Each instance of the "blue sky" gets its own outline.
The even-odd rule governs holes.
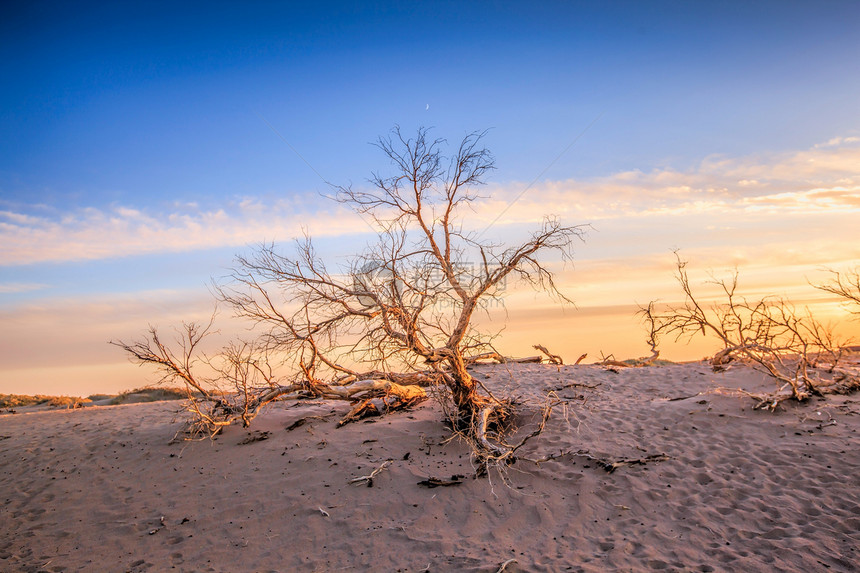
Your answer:
[[[812,254],[807,266],[851,262],[859,256],[845,247],[860,238],[850,222],[858,193],[857,140],[860,135],[860,5],[850,2],[657,2],[431,3],[143,3],[7,2],[0,27],[0,306],[8,325],[43,324],[26,314],[57,309],[92,317],[92,300],[196,300],[207,296],[208,278],[224,273],[234,253],[259,240],[289,241],[303,226],[320,236],[324,251],[337,258],[368,239],[363,228],[318,194],[330,191],[322,180],[363,185],[372,171],[386,166],[371,142],[398,123],[408,132],[425,125],[454,142],[470,131],[490,129],[486,142],[498,160],[488,188],[500,209],[537,178],[514,212],[521,220],[501,221],[498,229],[531,223],[541,210],[596,225],[597,232],[579,252],[596,265],[665,256],[672,247],[687,248],[711,262],[730,245],[738,261],[750,260],[753,244],[781,256],[799,249]],[[0,375],[0,382],[20,389],[40,339],[35,330],[0,358],[15,374]],[[123,323],[105,334],[57,336],[57,355],[88,355],[81,344],[134,333]],[[182,320],[178,310],[195,305],[155,303],[140,312]],[[119,363],[100,347],[88,364]],[[808,250],[788,243],[823,239],[833,241]],[[731,232],[702,233],[705,213],[714,229],[736,226]]]
[[[144,207],[174,200],[217,201],[223,196],[315,190],[322,183],[269,129],[257,114],[264,117],[330,181],[361,180],[380,158],[367,144],[395,124],[436,126],[438,133],[454,139],[469,130],[493,128],[489,142],[498,158],[500,180],[530,180],[596,116],[605,113],[581,146],[545,175],[551,178],[603,174],[623,169],[683,165],[704,155],[794,148],[823,140],[859,121],[860,7],[853,3],[548,2],[535,7],[514,3],[436,3],[407,7],[335,3],[296,7],[289,3],[189,4],[182,8],[156,3],[26,3],[4,19],[2,34],[3,111],[0,174],[4,201],[75,207],[119,203]]]

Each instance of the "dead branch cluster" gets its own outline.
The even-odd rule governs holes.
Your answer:
[[[449,158],[443,155],[444,140],[432,140],[422,128],[415,138],[405,138],[397,127],[388,138],[380,138],[377,145],[393,167],[393,175],[374,173],[367,188],[337,187],[337,200],[371,222],[378,232],[378,240],[346,264],[332,270],[317,254],[309,237],[297,242],[294,256],[283,255],[274,244],[262,244],[249,255],[240,256],[229,281],[215,286],[216,298],[239,318],[253,323],[254,340],[234,343],[209,356],[200,351],[203,340],[213,332],[210,325],[185,324],[175,343],[165,344],[154,327],[141,342],[114,342],[136,361],[155,366],[167,380],[182,382],[188,390],[193,434],[210,435],[237,421],[247,426],[265,405],[277,399],[313,399],[348,400],[353,406],[341,423],[415,405],[429,396],[442,402],[452,426],[469,439],[483,459],[507,459],[518,446],[504,442],[504,426],[511,414],[511,401],[494,397],[477,383],[466,368],[485,361],[510,362],[492,347],[493,336],[477,331],[472,320],[488,300],[500,302],[504,281],[517,280],[569,302],[556,286],[553,274],[539,257],[550,251],[565,261],[571,258],[574,243],[582,238],[585,228],[547,219],[539,229],[517,246],[509,247],[482,240],[462,229],[463,211],[480,198],[476,190],[494,165],[491,153],[479,145],[484,133],[468,134]],[[554,365],[562,359],[537,345]],[[541,362],[541,355],[516,361]]]
[[[834,295],[848,307],[849,311],[855,314],[860,314],[860,266],[859,266],[844,272],[830,269],[831,280],[826,283],[814,285],[817,289]]]
[[[340,425],[366,417],[416,405],[427,398],[425,387],[439,382],[432,372],[390,373],[376,371],[358,372],[344,368],[345,374],[327,383],[293,375],[285,382],[275,377],[269,362],[254,354],[250,345],[240,348],[233,344],[209,357],[197,350],[205,338],[213,334],[211,321],[206,327],[192,322],[185,324],[171,345],[163,343],[156,328],[150,328],[146,339],[132,343],[115,342],[137,361],[155,366],[165,381],[174,382],[178,380],[185,384],[187,395],[186,408],[191,415],[186,430],[187,437],[207,437],[217,434],[225,427],[238,422],[247,427],[266,405],[276,400],[305,400],[320,399],[349,401],[354,407],[339,421]],[[205,371],[208,375],[201,375],[197,371]]]
[[[832,327],[817,321],[807,309],[800,311],[786,299],[774,296],[751,300],[739,294],[737,271],[728,279],[720,279],[710,274],[709,284],[717,286],[720,296],[716,302],[707,305],[694,291],[687,270],[687,264],[676,252],[676,276],[684,296],[684,304],[659,311],[654,301],[640,311],[650,329],[648,340],[656,359],[658,338],[662,335],[672,335],[677,339],[689,339],[697,335],[713,336],[724,345],[710,360],[713,370],[718,371],[737,361],[750,364],[774,379],[778,385],[775,392],[760,394],[748,394],[757,400],[757,407],[774,408],[785,399],[804,401],[813,395],[848,392],[860,388],[860,378],[855,371],[840,366],[847,343],[838,339]],[[846,276],[835,272],[835,281],[820,288],[856,303],[860,295],[856,273]]]

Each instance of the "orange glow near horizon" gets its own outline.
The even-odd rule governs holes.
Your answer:
[[[35,320],[5,321],[15,327],[14,340],[8,330],[1,336],[3,345],[19,352],[16,360],[5,362],[2,372],[2,393],[56,394],[84,396],[97,393],[114,393],[155,383],[158,379],[153,369],[128,363],[120,349],[106,344],[109,339],[133,339],[142,334],[147,322],[143,317],[145,310],[132,311],[132,306],[115,303],[89,307],[88,317],[98,323],[98,329],[81,331],[82,337],[68,348],[69,353],[45,357],[40,361],[28,348],[54,344],[46,321],[70,321],[73,317],[57,317],[58,309],[43,309],[46,322]],[[494,345],[504,355],[523,356],[536,354],[532,346],[539,343],[562,356],[566,363],[572,363],[582,354],[588,355],[584,363],[593,363],[610,355],[618,359],[637,358],[651,353],[645,341],[646,328],[636,314],[637,304],[560,306],[536,299],[531,292],[515,291],[506,299],[507,311],[497,310],[476,316],[475,324],[483,331],[492,332],[504,328]],[[843,340],[860,341],[860,320],[832,297],[808,288],[806,300],[797,300],[798,311],[806,308],[822,323],[835,325],[835,331]],[[721,347],[714,338],[696,336],[687,343],[665,339],[660,342],[661,358],[678,362],[698,360],[711,355]],[[161,316],[151,316],[165,335],[180,322],[174,318],[182,309],[189,311],[181,318],[202,321],[208,320],[211,310],[210,301],[201,296],[194,305],[187,299],[163,306]],[[218,322],[223,338],[249,333],[223,315]],[[126,318],[111,309],[122,309],[130,315]],[[663,275],[662,280],[669,288],[676,286]]]

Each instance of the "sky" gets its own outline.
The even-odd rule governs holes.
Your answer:
[[[827,278],[826,268],[845,270],[860,263],[860,6],[855,2],[450,2],[414,3],[6,2],[0,27],[0,392],[79,394],[116,391],[154,382],[152,372],[132,366],[110,340],[138,338],[150,324],[165,329],[212,313],[211,282],[228,274],[235,256],[266,240],[285,245],[307,231],[326,258],[339,263],[374,238],[366,224],[329,199],[332,184],[366,186],[372,173],[389,167],[373,143],[397,124],[408,134],[423,126],[452,143],[475,130],[489,130],[484,140],[497,162],[482,191],[487,197],[465,223],[481,230],[494,220],[487,238],[517,242],[546,215],[591,227],[571,266],[556,265],[562,286],[577,305],[563,309],[530,291],[513,289],[490,326],[506,326],[499,345],[511,354],[531,354],[531,344],[543,343],[566,358],[648,355],[634,309],[650,300],[677,301],[672,251],[679,248],[701,288],[710,271],[720,276],[736,268],[749,295],[778,294],[802,302],[850,335],[860,331],[835,302],[809,286]],[[665,347],[665,355],[678,360],[699,358],[712,349],[705,341]],[[221,312],[224,333],[230,333],[229,313]]]

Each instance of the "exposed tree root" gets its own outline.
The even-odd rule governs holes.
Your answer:
[[[456,435],[471,445],[477,468],[477,475],[485,475],[491,466],[500,469],[516,463],[518,451],[533,439],[542,434],[549,419],[557,406],[569,403],[573,400],[559,398],[551,392],[540,412],[540,419],[531,431],[514,443],[507,442],[503,436],[512,430],[513,404],[498,402],[484,404],[465,425],[461,419],[459,426],[454,427]]]
[[[366,418],[380,416],[381,412],[370,399],[365,399],[360,401],[337,423],[337,427],[341,427],[346,424]]]

